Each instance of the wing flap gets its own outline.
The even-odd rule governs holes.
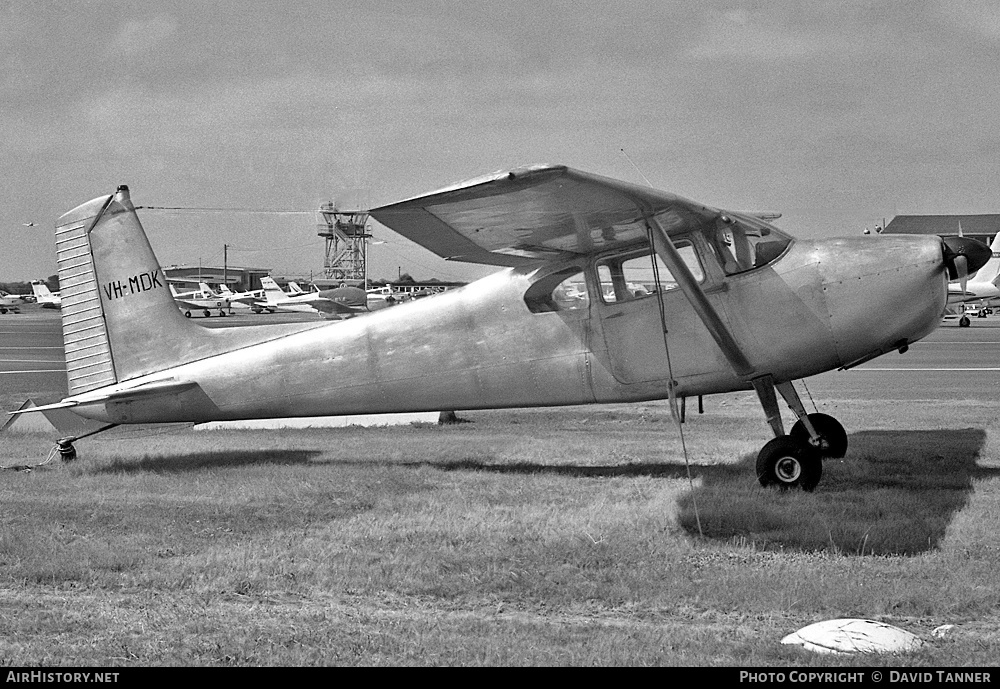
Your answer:
[[[554,257],[585,254],[646,241],[645,219],[654,216],[670,234],[680,234],[714,220],[719,211],[665,192],[559,166],[533,166],[484,176],[428,194],[372,210],[372,217],[407,238],[447,259],[498,265],[520,265]]]

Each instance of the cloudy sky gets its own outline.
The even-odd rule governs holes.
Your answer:
[[[1000,213],[1000,6],[992,0],[687,1],[480,0],[250,0],[105,2],[101,0],[4,0],[0,5],[0,282],[45,277],[55,272],[52,228],[66,210],[128,183],[135,205],[238,211],[139,211],[161,264],[221,263],[224,243],[232,264],[272,268],[277,275],[321,273],[324,241],[316,235],[314,208],[332,199],[342,207],[382,205],[491,171],[533,163],[557,163],[657,187],[721,208],[782,211],[778,226],[800,237],[854,235],[898,213]],[[444,262],[376,224],[370,273],[391,278],[401,270],[417,277],[472,278],[485,269]]]

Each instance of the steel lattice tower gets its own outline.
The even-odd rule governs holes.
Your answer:
[[[352,211],[338,210],[332,201],[321,206],[319,210],[320,222],[318,226],[318,235],[325,238],[324,277],[355,286],[360,285],[367,289],[367,240],[372,237],[367,224],[369,216],[367,211]]]

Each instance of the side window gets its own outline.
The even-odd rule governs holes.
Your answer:
[[[530,311],[536,313],[585,309],[590,305],[585,282],[583,269],[579,267],[573,267],[545,276],[530,286],[525,294],[524,299]]]
[[[647,250],[638,254],[634,253],[602,259],[597,265],[597,273],[601,288],[602,299],[606,303],[614,303],[644,298],[656,294],[657,290],[664,292],[677,288],[677,284],[673,276],[660,257]],[[699,282],[704,281],[704,272],[691,241],[683,240],[674,243],[685,264]]]

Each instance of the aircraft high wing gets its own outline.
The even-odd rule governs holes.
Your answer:
[[[125,187],[69,211],[56,223],[57,256],[64,295],[63,320],[69,395],[56,406],[108,425],[560,405],[670,399],[672,411],[686,397],[754,389],[775,437],[763,446],[756,461],[761,484],[814,489],[821,478],[823,457],[844,457],[848,441],[845,429],[829,415],[806,412],[792,383],[798,378],[852,366],[888,352],[903,351],[939,326],[949,282],[978,269],[990,256],[987,247],[968,239],[901,235],[798,241],[754,215],[716,209],[666,193],[559,166],[535,166],[494,174],[370,211],[381,223],[443,256],[507,267],[464,287],[335,324],[326,321],[206,330],[183,318],[158,277],[160,269]],[[779,394],[798,418],[787,435],[777,401]],[[64,459],[76,456],[72,437],[58,441]]]

